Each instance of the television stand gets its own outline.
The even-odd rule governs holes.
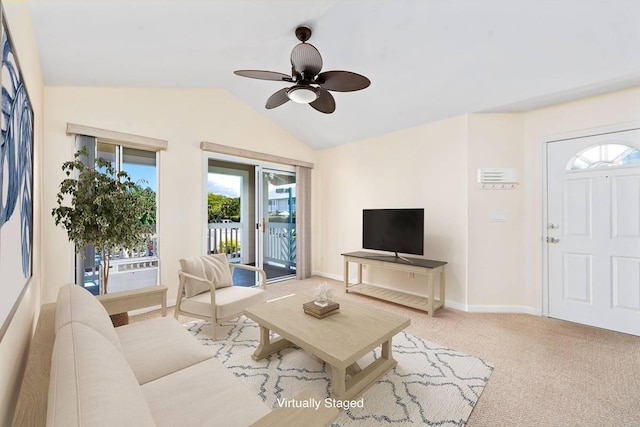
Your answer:
[[[413,258],[406,259],[392,255],[384,255],[361,251],[356,252],[343,253],[344,263],[344,282],[346,292],[361,294],[428,312],[430,317],[434,316],[434,311],[444,306],[445,296],[445,272],[444,268],[447,262]],[[371,284],[362,284],[362,274],[363,264],[382,268],[426,275],[427,295],[423,297],[414,295],[398,290],[394,290]],[[357,283],[349,284],[349,262],[358,264],[357,275]],[[439,300],[435,299],[434,285],[435,277],[439,277]]]

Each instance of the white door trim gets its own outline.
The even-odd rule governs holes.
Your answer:
[[[547,230],[546,226],[548,223],[548,167],[547,163],[548,153],[548,144],[556,139],[549,140],[545,139],[542,142],[541,152],[542,178],[541,187],[542,193],[542,201],[541,206],[542,212],[540,228],[541,232],[540,237],[541,235],[540,241],[542,252],[542,316],[549,317],[549,287],[548,264],[548,246],[546,243]]]
[[[553,134],[543,138],[543,144],[564,140],[580,138],[627,131],[640,129],[640,121],[632,121],[634,122],[629,122],[610,125],[573,131],[565,132],[557,134]]]
[[[634,121],[593,128],[566,132],[558,134],[549,135],[541,140],[542,172],[542,178],[541,182],[542,190],[542,201],[541,205],[542,213],[542,223],[540,223],[542,252],[542,316],[549,317],[549,288],[548,265],[548,245],[546,244],[548,217],[548,172],[547,159],[549,143],[580,138],[628,131],[640,129],[640,121]]]

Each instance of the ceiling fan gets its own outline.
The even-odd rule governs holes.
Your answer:
[[[332,71],[320,72],[323,64],[321,55],[315,47],[307,42],[311,36],[311,29],[301,25],[295,31],[295,35],[301,42],[293,48],[290,59],[292,67],[291,75],[276,72],[259,70],[238,70],[233,72],[237,75],[256,79],[289,82],[295,85],[279,90],[268,98],[265,107],[271,109],[278,107],[291,100],[297,103],[308,104],[318,111],[329,114],[335,112],[335,100],[329,91],[344,92],[358,91],[364,89],[370,85],[370,80],[362,75],[347,71]]]

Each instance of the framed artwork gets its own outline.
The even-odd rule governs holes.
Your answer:
[[[2,58],[0,80],[2,90],[0,124],[1,133],[0,148],[0,326],[0,341],[4,335],[25,291],[32,274],[33,224],[33,151],[34,146],[33,133],[33,109],[24,82],[15,49],[7,24],[4,10],[1,6],[1,40]]]

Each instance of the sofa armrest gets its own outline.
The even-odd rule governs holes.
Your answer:
[[[152,306],[156,305],[160,305],[162,310],[162,316],[166,316],[167,304],[167,286],[153,286],[134,290],[101,295],[97,296],[98,301],[102,303],[109,315],[126,312],[133,310]]]
[[[41,306],[36,329],[31,341],[27,363],[16,406],[12,426],[30,426],[37,427],[46,426],[48,393],[50,378],[51,362],[53,347],[55,340],[55,325],[56,303],[49,303]]]

